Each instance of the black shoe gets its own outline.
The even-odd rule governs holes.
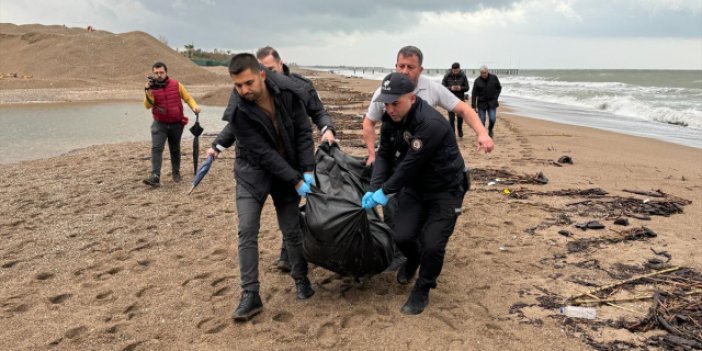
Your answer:
[[[463,138],[463,132],[460,130],[459,129],[458,136],[459,138]]]
[[[410,267],[410,262],[406,261],[399,269],[396,276],[397,282],[403,285],[406,285],[413,279],[419,265],[413,264]]]
[[[429,288],[424,287],[420,287],[415,285],[407,301],[401,309],[401,313],[409,315],[414,315],[421,314],[428,304],[429,302]]]
[[[172,175],[173,180],[176,184],[177,183],[181,182],[182,178],[180,174],[179,173],[175,173],[173,174]]]
[[[143,184],[144,183],[153,187],[160,187],[160,179],[158,175],[154,174],[151,175],[151,176],[143,180]]]
[[[263,307],[262,302],[260,297],[259,292],[243,291],[239,305],[235,311],[233,317],[234,321],[241,322],[247,321],[253,317],[261,312]]]
[[[396,271],[407,261],[407,259],[397,248],[393,257],[392,260],[389,265],[385,270],[385,272],[389,272]]]
[[[303,278],[295,281],[297,292],[297,299],[301,300],[305,300],[313,296],[315,293],[308,278]]]
[[[291,272],[291,268],[290,263],[286,260],[281,259],[277,262],[276,267],[282,272],[287,273]]]
[[[493,136],[493,132],[494,131],[490,130],[488,132],[490,138],[494,137]]]

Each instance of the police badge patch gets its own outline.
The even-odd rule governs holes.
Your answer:
[[[410,132],[409,131],[405,131],[403,134],[403,137],[406,143],[407,142],[409,144],[411,142],[412,136]]]
[[[420,150],[421,149],[423,145],[421,140],[417,138],[416,138],[411,141],[411,147],[415,152]]]

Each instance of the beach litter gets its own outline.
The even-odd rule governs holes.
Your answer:
[[[570,156],[564,155],[558,159],[558,163],[567,164],[573,164],[572,158]]]
[[[588,322],[619,329],[626,329],[632,333],[644,332],[651,336],[644,340],[646,346],[664,349],[687,350],[702,349],[702,274],[686,267],[675,266],[638,275],[634,277],[596,288],[584,293],[570,297],[564,302],[572,306],[593,306],[605,305],[627,311],[636,316],[634,320],[629,319],[609,320],[602,322]],[[587,332],[584,328],[579,327],[571,321],[565,320],[566,333],[577,331],[583,340],[592,346],[601,346]],[[622,306],[623,303],[651,300],[651,305],[646,313]],[[631,293],[632,288],[637,287],[642,288],[650,287],[648,292]],[[635,347],[635,345],[621,341],[615,341],[619,346]],[[655,330],[660,333],[648,333]]]

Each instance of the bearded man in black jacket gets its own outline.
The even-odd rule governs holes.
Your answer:
[[[233,316],[236,321],[245,321],[260,313],[263,307],[259,292],[260,286],[258,270],[259,260],[258,239],[261,213],[267,197],[271,195],[275,207],[280,228],[285,238],[298,300],[309,299],[314,293],[307,275],[307,264],[302,255],[302,235],[299,223],[299,199],[310,192],[310,186],[313,181],[314,162],[312,132],[304,105],[300,98],[305,93],[299,91],[299,86],[284,80],[277,82],[266,78],[266,71],[261,69],[257,59],[251,54],[244,53],[233,56],[229,68],[238,101],[225,115],[228,122],[206,153],[210,156],[217,156],[236,141],[236,156],[235,169],[238,224],[238,248],[242,293],[240,303]]]

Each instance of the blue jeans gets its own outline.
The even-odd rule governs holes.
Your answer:
[[[488,130],[491,136],[496,120],[496,108],[492,108],[482,109],[479,108],[478,113],[482,124],[485,125],[486,116],[486,112],[488,113],[489,117],[489,123]]]
[[[261,214],[264,203],[259,202],[245,187],[237,182],[236,189],[236,203],[239,223],[238,234],[238,250],[242,290],[258,292],[260,288],[259,275],[259,258],[258,239]],[[308,272],[307,262],[303,259],[302,246],[302,233],[300,225],[300,215],[299,208],[300,198],[291,185],[283,184],[275,180],[270,194],[276,211],[279,227],[283,233],[290,262],[293,279],[298,280],[306,277]]]

